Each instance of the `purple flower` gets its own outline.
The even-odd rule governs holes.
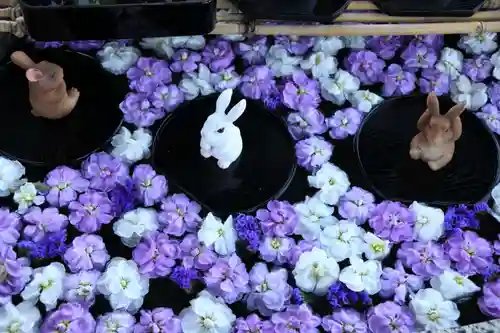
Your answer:
[[[114,215],[119,216],[135,208],[134,203],[137,196],[134,182],[131,178],[127,178],[123,184],[117,184],[109,193],[109,197],[112,203]]]
[[[270,89],[269,93],[261,98],[264,104],[267,108],[271,110],[275,110],[280,106],[283,104],[282,94],[279,90],[276,85],[272,85],[271,89]]]
[[[177,240],[169,239],[168,235],[161,233],[156,233],[143,238],[142,240],[135,248],[132,253],[132,257],[139,267],[139,272],[151,278],[155,278],[168,276],[171,272],[172,268],[176,265],[176,259],[180,258],[180,252],[179,243]]]
[[[338,211],[341,217],[345,219],[355,221],[358,225],[366,222],[375,206],[375,198],[373,194],[359,187],[354,186],[340,198],[339,207]]]
[[[73,41],[70,41],[65,44],[71,49],[77,51],[86,51],[94,49],[99,49],[105,44],[105,40],[77,40]]]
[[[383,269],[381,280],[381,285],[380,296],[387,298],[395,297],[394,301],[399,304],[405,304],[406,297],[409,292],[414,293],[423,287],[424,283],[424,279],[420,276],[409,274],[406,272],[401,261],[397,260],[395,264],[395,268],[387,267]]]
[[[12,247],[0,242],[0,304],[5,304],[11,301],[11,297],[19,294],[24,288],[31,278],[32,270],[29,266],[29,261],[25,258],[18,258]]]
[[[177,73],[184,72],[189,73],[193,72],[198,68],[198,64],[201,60],[201,55],[195,52],[184,49],[180,49],[175,52],[172,57],[173,62],[170,66],[171,71]]]
[[[86,308],[90,308],[94,303],[97,290],[97,281],[101,275],[100,271],[93,270],[88,271],[81,271],[75,274],[68,274],[64,279],[64,299],[68,302],[79,303]]]
[[[496,134],[500,134],[500,112],[496,106],[492,104],[486,104],[486,105],[482,107],[481,112],[477,112],[473,113],[479,118],[482,119],[487,126]]]
[[[500,83],[494,83],[488,88],[487,92],[491,102],[493,104],[498,108],[500,108]]]
[[[295,144],[295,150],[298,164],[304,168],[308,171],[312,171],[320,167],[329,161],[331,156],[333,152],[333,145],[321,137],[317,136],[313,136],[300,141]]]
[[[261,332],[264,327],[265,322],[261,320],[261,319],[258,315],[254,314],[249,314],[246,318],[240,317],[242,318],[237,318],[234,327],[233,333],[254,333]]]
[[[461,204],[461,205],[454,206],[448,207],[448,208],[445,214],[444,229],[449,232],[467,228],[479,229],[479,221],[476,216],[476,212],[472,209],[470,209],[465,205]]]
[[[416,35],[414,39],[410,43],[413,44],[417,46],[422,44],[432,48],[433,49],[437,52],[444,46],[444,36],[442,35]]]
[[[363,307],[371,305],[372,301],[370,297],[366,291],[359,292],[355,292],[349,289],[344,283],[340,282],[336,282],[330,286],[328,290],[327,298],[330,305],[334,310],[345,306],[350,307],[354,306],[359,305]]]
[[[483,54],[478,56],[473,59],[466,59],[463,66],[464,72],[471,80],[478,82],[483,81],[490,76],[493,68],[491,61],[489,56]]]
[[[257,65],[264,64],[265,60],[265,56],[268,50],[267,41],[267,36],[256,36],[241,42],[236,43],[235,48],[235,53],[240,56],[243,60],[246,66]]]
[[[57,208],[50,207],[42,210],[40,207],[32,207],[23,217],[24,221],[28,224],[24,229],[23,233],[25,237],[36,242],[40,241],[47,233],[51,233],[59,231],[66,227],[68,224],[68,218],[64,215],[59,213]],[[15,215],[12,219],[18,219]]]
[[[385,66],[384,60],[379,59],[375,53],[370,51],[363,50],[361,51],[355,51],[351,52],[345,60],[344,67],[351,73],[359,78],[362,84],[367,85],[371,85],[380,82],[380,76],[382,73]]]
[[[20,231],[22,227],[22,224],[20,220],[19,215],[15,213],[11,213],[8,209],[4,208],[0,208],[0,242],[5,244],[14,246],[17,242],[20,236]]]
[[[167,197],[161,201],[161,210],[158,215],[158,220],[165,228],[164,232],[167,234],[180,237],[186,232],[195,232],[199,224],[202,220],[199,214],[201,210],[201,206],[194,201],[192,201],[184,194],[174,194]]]
[[[152,94],[151,99],[152,103],[155,108],[163,108],[167,112],[171,112],[179,105],[184,101],[184,93],[179,89],[177,85],[173,84],[168,85],[159,85]]]
[[[421,75],[419,82],[420,89],[422,93],[427,94],[433,92],[438,96],[447,94],[450,88],[450,78],[448,74],[443,73],[436,69],[423,69]]]
[[[237,255],[234,254],[229,257],[219,258],[215,263],[205,274],[204,280],[209,291],[214,295],[222,298],[228,304],[232,304],[242,299],[242,298],[249,290],[249,275],[246,269],[245,265]]]
[[[257,310],[264,316],[271,316],[274,312],[283,310],[289,301],[291,294],[292,288],[288,285],[287,280],[288,274],[286,270],[282,268],[270,272],[265,263],[256,263],[251,270],[249,274],[250,282],[250,292],[246,300],[249,311]]]
[[[314,242],[303,240],[301,240],[291,248],[288,254],[288,262],[292,267],[295,266],[299,259],[302,253],[311,251],[314,247],[320,247]]]
[[[445,270],[450,267],[450,261],[441,244],[440,244],[431,241],[426,243],[416,242],[407,242],[403,243],[397,253],[397,256],[407,268],[411,268],[414,273],[425,278],[428,278],[439,275]]]
[[[241,79],[241,84],[239,89],[244,96],[251,99],[260,99],[268,95],[273,87],[275,87],[275,82],[273,79],[273,75],[271,71],[268,67],[264,66],[254,66],[246,69]]]
[[[352,333],[368,333],[368,330],[366,320],[361,314],[354,309],[344,308],[345,309],[340,309],[332,313],[332,315],[325,316],[322,321],[322,326],[326,333],[343,333],[347,332]]]
[[[374,230],[375,234],[381,238],[396,243],[413,240],[413,229],[415,222],[416,215],[400,202],[384,201],[375,206],[370,215],[369,224]]]
[[[202,59],[203,63],[209,67],[211,71],[215,73],[223,70],[231,65],[235,57],[230,42],[222,39],[214,39],[208,43],[205,47],[202,52]]]
[[[410,311],[405,307],[400,306],[394,302],[388,301],[387,302],[381,303],[370,309],[367,315],[367,321],[370,332],[377,333],[387,333],[392,332],[396,333],[405,332],[415,332],[414,324],[415,325],[414,319]]]
[[[350,135],[354,135],[357,131],[362,120],[362,114],[357,109],[353,108],[347,108],[340,110],[336,111],[333,116],[326,119],[326,124],[330,129],[329,134],[331,138],[336,139],[343,139]]]
[[[500,279],[495,280],[497,281],[486,283],[483,287],[483,295],[479,298],[478,303],[480,309],[483,314],[496,318],[500,318]]]
[[[56,332],[75,333],[94,333],[96,322],[88,310],[78,303],[63,303],[59,308],[48,315],[42,325],[39,333],[52,333]]]
[[[97,191],[88,191],[88,192],[80,194],[78,201],[71,202],[68,207],[70,211],[69,219],[70,223],[76,227],[80,232],[91,233],[98,231],[103,224],[109,224],[113,218],[113,213],[112,204],[106,193]]]
[[[71,245],[64,255],[64,260],[70,271],[74,273],[87,270],[95,270],[102,271],[106,265],[110,258],[102,238],[100,236],[91,234],[84,234],[77,237],[72,241]]]
[[[221,92],[227,89],[234,89],[240,84],[241,80],[240,76],[238,74],[235,70],[234,66],[231,66],[224,69],[217,73],[213,73],[211,76],[211,81],[216,91]]]
[[[176,316],[170,308],[163,307],[159,307],[152,310],[141,310],[139,322],[135,325],[133,333],[180,333],[182,332],[180,319]]]
[[[154,106],[148,97],[148,95],[144,93],[128,93],[123,101],[119,105],[120,110],[124,113],[124,121],[135,125],[138,127],[148,127],[152,125],[155,121],[160,119],[165,116],[165,112],[163,108],[159,108]]]
[[[27,251],[30,257],[36,259],[53,259],[58,257],[64,255],[67,249],[67,243],[66,245],[67,236],[67,232],[65,228],[61,230],[53,233],[48,233],[40,240],[36,242],[29,240],[22,241],[18,243],[18,248]]]
[[[274,332],[279,333],[286,332],[290,333],[294,332],[307,333],[318,333],[319,331],[318,327],[321,325],[321,318],[315,315],[307,304],[300,305],[290,305],[284,312],[274,313],[271,318],[271,321],[274,327]]]
[[[41,49],[52,48],[59,48],[63,46],[64,44],[63,42],[59,41],[44,42],[32,40],[30,40],[34,43],[34,47],[37,48]]]
[[[401,55],[401,57],[404,61],[404,68],[411,72],[415,72],[419,69],[428,69],[433,68],[437,60],[437,56],[436,51],[432,48],[423,44],[416,45],[414,44],[409,44],[409,46],[405,49]]]
[[[258,219],[250,215],[238,214],[235,220],[234,227],[237,233],[239,239],[247,242],[247,247],[252,251],[256,251],[259,249],[260,243],[262,236],[262,232]]]
[[[157,175],[153,168],[147,164],[140,164],[135,167],[132,175],[132,179],[134,180],[136,187],[139,193],[140,199],[144,204],[147,207],[153,206],[156,202],[160,202],[162,198],[166,195],[168,190],[167,181],[165,177],[161,175]]]
[[[104,152],[98,152],[90,155],[82,164],[82,173],[84,177],[90,180],[90,188],[107,192],[114,188],[119,183],[124,183],[128,176],[128,167],[118,159]]]
[[[181,255],[182,261],[182,265],[187,268],[194,268],[197,270],[205,271],[211,268],[217,259],[217,255],[211,250],[205,246],[201,244],[195,234],[186,234],[180,244]]]
[[[296,55],[303,55],[313,47],[315,40],[313,37],[301,36],[276,36],[275,39],[276,44],[279,44],[284,46],[289,53]]]
[[[113,331],[117,333],[132,333],[132,331],[136,322],[135,318],[130,314],[124,311],[117,311],[115,312],[107,313],[99,318],[96,326],[95,333],[112,333]]]
[[[82,177],[81,173],[78,170],[72,169],[66,166],[59,166],[47,174],[45,182],[50,188],[50,189],[46,197],[48,203],[54,206],[62,207],[77,199],[77,193],[81,193],[87,190],[89,186],[89,181]]]
[[[406,95],[410,93],[415,89],[416,77],[414,73],[403,70],[400,65],[394,64],[390,64],[387,69],[382,75],[383,91],[382,95],[386,97]]]
[[[200,277],[197,270],[193,268],[189,268],[180,266],[176,266],[173,270],[170,276],[170,279],[178,284],[182,288],[186,290],[191,290],[192,285],[195,281],[200,280]]]
[[[456,230],[446,241],[445,246],[445,250],[454,264],[455,270],[464,275],[472,275],[483,272],[493,263],[492,253],[493,254],[492,248],[489,242],[479,236],[476,232],[470,231],[466,231]]]
[[[163,60],[146,57],[141,57],[136,64],[136,66],[129,69],[126,74],[130,82],[130,88],[148,94],[153,92],[158,85],[165,84],[169,84],[172,80],[172,74],[167,63]]]
[[[256,215],[257,218],[260,222],[263,233],[268,236],[284,237],[292,234],[298,221],[298,217],[293,206],[289,202],[285,201],[272,200],[267,203],[266,209],[261,209],[257,210]]]
[[[367,41],[367,46],[373,51],[381,58],[385,60],[389,60],[393,58],[395,54],[401,47],[403,43],[403,36],[394,36],[388,35],[390,36],[376,36],[370,37]]]
[[[301,304],[305,303],[304,300],[301,290],[298,288],[293,288],[290,300],[290,303],[296,305],[301,305]]]
[[[260,256],[264,261],[281,265],[287,263],[288,259],[289,252],[295,244],[294,240],[292,238],[284,237],[274,237],[266,236],[260,245],[259,250]]]
[[[316,109],[311,107],[312,108],[304,109],[299,112],[294,112],[289,114],[287,118],[288,128],[291,135],[295,140],[299,140],[308,137],[325,133],[327,129],[327,125],[325,121],[325,118],[322,112]]]
[[[295,71],[292,75],[291,80],[286,83],[283,90],[282,95],[284,105],[293,110],[299,111],[306,110],[310,108],[317,108],[320,102],[319,89],[319,85],[317,81],[309,78],[307,76],[303,71]]]

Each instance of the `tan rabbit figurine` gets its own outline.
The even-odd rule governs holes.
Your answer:
[[[410,144],[410,155],[412,159],[425,161],[431,170],[436,171],[447,165],[452,159],[455,148],[455,143],[460,137],[462,133],[462,125],[460,116],[465,109],[465,105],[461,104],[453,106],[445,115],[440,115],[439,101],[435,93],[430,93],[427,98],[427,108],[417,122],[417,127],[420,132],[412,140]]]
[[[45,61],[36,63],[25,53],[21,51],[17,51],[11,54],[11,58],[12,62],[21,68],[26,71],[26,77],[29,83],[29,98],[32,108],[32,114],[38,117],[42,117],[50,119],[59,119],[65,117],[73,110],[77,103],[81,92],[74,88],[67,90],[64,78],[63,69],[58,65]]]

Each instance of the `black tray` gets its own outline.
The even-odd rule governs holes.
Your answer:
[[[255,20],[258,19],[292,21],[300,21],[326,23],[330,23],[336,19],[348,6],[351,0],[231,0],[243,13],[247,19]]]
[[[43,41],[59,40],[63,41],[82,40],[131,39],[149,37],[158,37],[207,34],[214,29],[216,20],[216,0],[176,0],[165,2],[155,2],[131,0],[100,0],[104,4],[89,4],[89,0],[19,0],[29,35],[36,40]],[[49,5],[54,1],[63,1],[58,5]]]
[[[479,11],[486,1],[487,0],[372,0],[382,12],[391,16],[440,16],[463,17],[468,17]]]

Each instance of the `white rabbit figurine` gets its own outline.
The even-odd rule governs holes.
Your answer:
[[[219,96],[216,102],[216,109],[214,113],[207,118],[201,130],[200,152],[203,157],[208,158],[212,156],[218,160],[217,165],[222,169],[227,169],[241,154],[243,146],[240,130],[233,123],[244,113],[246,106],[246,100],[243,99],[239,102],[226,114],[226,110],[230,105],[233,89],[225,89]]]

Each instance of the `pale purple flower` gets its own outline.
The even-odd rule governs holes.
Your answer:
[[[394,333],[409,332],[407,333],[415,332],[415,320],[408,308],[399,305],[390,301],[379,304],[370,309],[367,314],[367,321],[370,332],[375,333]]]
[[[292,54],[302,56],[313,47],[315,40],[313,37],[303,36],[275,36],[275,43],[282,45],[286,48],[286,50]]]
[[[413,239],[413,226],[414,228],[416,218],[415,213],[399,202],[388,201],[384,201],[375,206],[375,207],[371,212],[369,219],[369,225],[373,228],[376,235],[383,239],[386,239],[392,242],[397,243],[405,241],[409,241]]]
[[[211,74],[211,82],[214,87],[215,91],[221,92],[227,89],[234,89],[240,84],[241,80],[240,76],[238,74],[235,70],[234,66],[230,66],[220,71],[221,72]]]
[[[368,330],[366,320],[362,314],[353,309],[347,308],[341,308],[330,315],[326,316],[322,319],[322,326],[326,333],[368,333]]]
[[[69,274],[65,276],[64,281],[64,299],[69,302],[79,303],[86,308],[90,308],[94,303],[97,290],[97,281],[101,275],[100,271],[94,270],[90,270],[88,271],[81,271],[75,274]]]
[[[45,182],[50,189],[46,197],[47,202],[52,205],[62,207],[77,199],[78,194],[86,191],[90,184],[88,180],[82,177],[80,171],[64,166],[59,166],[47,174]]]
[[[172,80],[172,74],[166,61],[148,57],[141,57],[136,64],[136,66],[129,68],[126,74],[130,82],[130,88],[137,91],[148,94],[154,91],[157,86],[163,84],[169,84]]]
[[[230,42],[222,39],[213,39],[206,45],[202,52],[202,59],[203,63],[209,67],[211,71],[215,73],[223,70],[231,65],[235,57]]]
[[[107,251],[103,240],[100,236],[91,234],[84,234],[77,237],[72,241],[71,245],[65,253],[64,256],[64,261],[69,268],[71,272],[75,273],[80,271],[91,270],[95,270],[102,271],[105,267],[110,258],[110,256]]]
[[[141,310],[139,322],[134,327],[133,333],[182,333],[181,322],[179,318],[178,318],[170,308],[163,307],[159,307],[152,310]]]
[[[500,134],[500,112],[498,108],[494,105],[492,104],[486,104],[486,105],[482,107],[480,112],[474,112],[474,113],[478,118],[482,119],[487,126],[496,134]]]
[[[325,133],[327,129],[327,125],[325,121],[325,118],[322,112],[312,107],[307,109],[303,109],[302,111],[290,113],[287,118],[288,128],[291,135],[295,140],[299,140],[305,138],[315,135],[319,135]]]
[[[373,194],[359,187],[354,186],[340,198],[338,211],[341,217],[348,220],[355,221],[359,225],[365,223],[368,218],[369,218],[372,211],[375,207],[375,198]]]
[[[128,167],[118,159],[104,152],[92,153],[82,164],[82,173],[84,177],[90,180],[90,188],[107,192],[113,189],[118,184],[124,184],[128,177]]]
[[[243,60],[246,66],[257,65],[264,64],[266,55],[269,47],[267,45],[267,36],[255,36],[244,41],[236,43],[235,48],[235,53],[240,56]]]
[[[490,99],[491,103],[495,105],[498,108],[500,108],[500,83],[494,83],[488,88],[487,92],[488,96]]]
[[[23,231],[25,237],[35,242],[39,242],[49,233],[57,232],[65,228],[68,224],[68,219],[66,215],[61,214],[57,208],[53,207],[46,208],[42,210],[40,207],[33,207],[22,217],[27,224]],[[12,219],[18,219],[15,215]],[[0,215],[1,215],[3,210],[1,210]]]
[[[465,59],[463,67],[463,72],[472,80],[478,82],[484,81],[486,79],[490,76],[493,68],[494,67],[490,60],[490,57],[484,54],[483,54],[471,59]]]
[[[187,268],[195,268],[196,270],[205,271],[211,268],[217,259],[215,252],[205,246],[200,242],[195,234],[186,234],[183,238],[179,246],[181,251],[182,265]]]
[[[317,108],[320,102],[319,89],[319,85],[317,81],[309,78],[307,76],[303,71],[295,71],[292,75],[291,80],[286,83],[283,90],[282,95],[284,105],[293,110],[299,111],[306,110],[310,108]]]
[[[158,219],[161,225],[165,227],[164,232],[167,234],[180,237],[186,232],[195,232],[199,224],[202,220],[199,214],[201,211],[201,206],[196,202],[191,200],[184,194],[174,194],[167,197],[161,201],[161,210],[158,215]]]
[[[249,275],[246,269],[245,265],[237,255],[234,254],[228,257],[219,258],[215,263],[205,274],[204,280],[209,291],[214,295],[220,297],[228,304],[232,304],[242,299],[242,298],[249,290]]]
[[[500,278],[495,281],[486,283],[483,287],[483,295],[479,298],[478,303],[480,309],[482,313],[491,317],[500,319]]]
[[[295,266],[299,259],[302,253],[311,251],[314,247],[320,247],[320,245],[313,241],[299,240],[291,249],[288,254],[288,263],[293,267]]]
[[[95,333],[96,322],[88,310],[78,303],[65,303],[60,305],[58,309],[50,313],[46,318],[41,326],[40,333],[52,333],[56,332],[73,333]]]
[[[444,36],[442,35],[416,35],[412,41],[411,40],[411,44],[417,45],[421,45],[422,44],[432,48],[433,49],[437,52],[441,50],[443,48],[444,44]]]
[[[454,265],[455,270],[463,275],[473,275],[485,272],[493,262],[493,250],[490,243],[486,240],[482,238],[475,232],[458,230],[452,233],[452,235],[445,241],[445,250]]]
[[[268,236],[263,239],[260,245],[259,250],[260,256],[264,261],[281,265],[285,264],[288,260],[289,252],[295,244],[295,242],[292,238],[284,237],[272,237]]]
[[[400,65],[395,64],[391,64],[383,74],[381,80],[383,83],[382,95],[385,97],[406,95],[412,92],[415,88],[416,81],[416,77],[414,73],[407,71],[403,70]]]
[[[307,170],[312,171],[320,167],[324,164],[329,161],[332,155],[334,147],[332,144],[321,137],[317,136],[313,136],[297,142],[295,145],[295,150],[298,164]]]
[[[0,243],[0,265],[1,271],[0,278],[0,305],[10,302],[12,296],[18,295],[23,290],[27,283],[31,280],[32,270],[29,264],[29,260],[26,258],[18,258],[12,247],[4,243]]]
[[[161,175],[157,175],[153,168],[147,164],[140,164],[135,167],[132,176],[132,178],[134,181],[140,197],[146,207],[152,206],[156,203],[160,201],[167,194],[168,188],[167,181],[165,177]]]
[[[241,318],[237,318],[234,325],[234,329],[233,333],[253,333],[262,332],[264,325],[266,322],[261,320],[261,319],[258,315],[254,314],[249,314],[246,318],[242,317]]]
[[[171,63],[170,68],[172,72],[180,73],[181,72],[189,73],[193,72],[198,68],[198,64],[201,60],[201,55],[196,52],[184,49],[180,49],[175,52],[172,57],[173,62]]]
[[[389,60],[393,58],[398,50],[400,49],[403,44],[404,36],[394,36],[390,35],[388,36],[375,36],[368,38],[366,43],[368,47],[373,51],[381,58],[385,60]]]
[[[18,214],[10,212],[7,208],[0,208],[0,242],[5,244],[15,246],[20,236],[20,231],[22,227],[22,223],[21,222]]]
[[[150,127],[157,120],[162,119],[165,115],[165,111],[163,108],[155,107],[146,93],[128,93],[123,101],[119,105],[120,110],[124,113],[124,121],[135,125],[138,127]]]
[[[257,219],[260,221],[262,230],[264,235],[271,236],[283,237],[291,235],[294,231],[295,227],[298,222],[298,217],[293,205],[286,201],[271,200],[267,204],[266,208],[257,210],[256,215]]]
[[[246,69],[241,79],[241,84],[239,89],[244,96],[251,99],[260,99],[268,96],[275,84],[271,70],[265,66],[254,66]]]
[[[438,96],[444,95],[448,93],[450,89],[450,78],[448,74],[443,73],[436,69],[423,69],[421,75],[419,82],[420,89],[422,93],[427,94],[433,92]]]
[[[272,314],[271,321],[274,327],[274,332],[277,333],[289,332],[290,333],[294,332],[307,333],[318,333],[321,322],[321,318],[313,313],[309,305],[305,304],[298,305],[291,305],[287,307],[285,311]]]
[[[117,311],[113,312],[107,313],[100,317],[98,319],[95,331],[95,333],[133,333],[134,326],[136,322],[135,318],[130,314],[124,311]]]
[[[394,301],[401,305],[405,304],[407,294],[415,293],[424,286],[424,277],[406,273],[403,264],[400,260],[397,260],[395,264],[395,268],[387,267],[383,269],[381,280],[381,285],[380,296],[386,298],[392,298],[394,295]]]
[[[431,241],[426,243],[416,242],[407,242],[403,243],[397,253],[397,256],[406,267],[410,268],[416,275],[428,278],[440,275],[442,272],[450,267],[450,261],[441,244]]]
[[[143,238],[141,242],[135,247],[132,253],[133,260],[138,264],[139,270],[140,273],[149,277],[152,278],[164,277],[169,275],[176,264],[176,259],[180,258],[180,252],[179,243],[177,240],[169,239],[168,235],[161,233],[156,233]]]
[[[380,76],[382,73],[385,66],[384,60],[378,58],[374,52],[370,51],[363,50],[361,51],[354,51],[349,54],[349,56],[345,58],[344,63],[345,68],[352,74],[356,76],[360,79],[361,83],[365,85],[371,85],[380,82]]]
[[[151,96],[151,102],[155,108],[163,108],[167,112],[171,112],[184,101],[184,93],[174,83],[169,85],[161,85],[157,87],[154,91]]]
[[[77,228],[80,232],[91,233],[98,231],[103,224],[109,224],[114,217],[112,203],[108,196],[105,192],[93,191],[88,191],[88,192],[80,194],[78,201],[71,202],[68,207],[70,211],[69,222]]]
[[[404,61],[404,68],[411,72],[415,72],[420,69],[426,69],[433,68],[438,58],[435,50],[432,48],[423,44],[416,45],[410,43],[408,47],[405,49],[401,55],[401,57]]]
[[[333,116],[326,119],[326,123],[329,129],[330,129],[329,134],[331,138],[336,139],[343,139],[350,135],[354,135],[357,131],[360,125],[362,120],[362,116],[361,112],[354,108],[347,108],[336,111]]]

